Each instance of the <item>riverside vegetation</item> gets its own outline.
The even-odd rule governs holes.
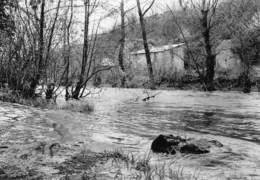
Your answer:
[[[89,85],[109,85],[115,87],[143,87],[147,88],[174,87],[185,89],[194,88],[207,91],[220,90],[239,90],[250,93],[252,87],[256,87],[258,79],[252,76],[252,67],[259,65],[259,1],[251,1],[247,3],[242,0],[227,0],[219,2],[218,0],[208,0],[193,4],[188,1],[182,0],[175,7],[171,4],[159,14],[152,13],[152,8],[156,9],[166,5],[152,0],[147,8],[143,9],[145,2],[136,1],[140,16],[135,16],[135,8],[128,9],[128,3],[122,0],[117,9],[112,8],[110,4],[101,0],[97,1],[87,1],[79,6],[72,0],[66,2],[62,0],[55,2],[44,0],[38,1],[32,0],[25,2],[4,0],[1,4],[1,46],[2,50],[0,82],[2,88],[7,84],[10,89],[24,98],[32,98],[36,96],[36,89],[40,86],[54,85],[53,93],[55,94],[61,87],[65,88],[65,99],[81,99],[87,94]],[[155,68],[151,63],[150,46],[158,46],[175,43],[183,43],[185,47],[184,65],[189,71],[181,79],[176,79],[168,72],[155,76]],[[240,77],[232,80],[223,76],[216,78],[216,63],[217,47],[222,41],[229,39],[233,42],[231,48],[233,53],[241,63],[242,68]],[[147,76],[138,76],[135,68],[129,57],[131,53],[144,47],[147,66]],[[99,25],[107,18],[113,18],[120,15],[121,24],[117,24],[111,29],[101,33]],[[76,8],[84,8],[84,26],[79,25],[76,20]],[[107,12],[104,17],[100,18],[100,22],[93,22],[92,17],[98,14],[100,10],[104,10],[102,4],[106,4]],[[76,31],[79,26],[83,29],[83,34]]]

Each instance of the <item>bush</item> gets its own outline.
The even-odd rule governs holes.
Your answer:
[[[89,103],[85,101],[73,100],[69,100],[71,101],[66,101],[66,103],[61,105],[61,106],[58,107],[58,109],[66,110],[70,110],[75,112],[86,113],[93,112],[94,110],[94,105]]]
[[[126,83],[128,88],[143,88],[145,83],[149,82],[149,81],[148,77],[142,76],[134,76],[134,77],[130,79],[130,77],[127,81],[127,83]]]
[[[45,108],[49,107],[51,104],[43,98],[41,97],[29,98],[25,98],[16,93],[12,92],[4,92],[4,93],[0,95],[0,100],[4,102],[7,102],[20,104],[28,106],[38,107]]]

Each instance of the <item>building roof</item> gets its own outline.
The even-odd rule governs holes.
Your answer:
[[[156,47],[151,47],[150,49],[150,53],[155,53],[159,52],[168,51],[168,50],[177,48],[184,45],[184,43],[178,43],[180,44],[175,44],[167,45]],[[132,55],[145,54],[145,50],[143,48],[142,50],[136,51],[131,53]]]

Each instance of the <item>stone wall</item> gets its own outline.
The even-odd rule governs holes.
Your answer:
[[[169,49],[162,51],[157,51],[151,52],[151,58],[153,66],[155,78],[157,79],[160,78],[165,77],[173,79],[178,79],[182,77],[184,73],[184,60],[183,62],[184,56],[184,48],[185,47],[181,46],[173,49]],[[136,73],[136,75],[143,76],[148,76],[147,64],[146,59],[145,53],[139,53],[135,54],[131,54],[130,58],[133,64],[133,68]]]

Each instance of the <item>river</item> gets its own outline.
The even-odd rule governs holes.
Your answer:
[[[148,92],[152,95],[156,93],[155,97],[146,102],[141,100],[147,96],[143,89],[120,89],[104,88],[102,92],[84,100],[94,104],[95,111],[89,114],[85,114],[65,111],[52,111],[32,110],[33,117],[38,117],[34,120],[31,120],[29,124],[32,125],[32,121],[37,124],[37,121],[41,121],[40,128],[41,126],[47,135],[50,122],[55,122],[63,125],[67,131],[67,138],[63,139],[67,143],[84,142],[89,150],[96,151],[101,151],[111,149],[121,149],[143,156],[149,153],[154,163],[160,166],[161,162],[168,162],[174,160],[176,169],[181,168],[187,173],[198,173],[202,179],[252,179],[256,180],[260,179],[260,95],[257,93],[252,93],[248,95],[237,92],[218,92],[208,93],[196,91],[169,91],[165,90]],[[193,155],[185,156],[178,154],[175,156],[167,156],[150,153],[149,151],[152,140],[160,134],[170,134],[179,135],[196,138],[211,138],[219,141],[225,146],[221,150],[217,150],[205,155]]]

